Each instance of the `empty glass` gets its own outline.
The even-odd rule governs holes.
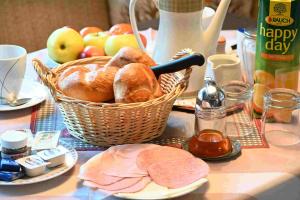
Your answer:
[[[222,86],[222,88],[226,95],[225,104],[227,117],[226,115],[226,132],[228,136],[235,137],[241,137],[246,136],[253,133],[253,125],[252,120],[253,122],[252,107],[252,92],[253,92],[252,88],[249,84],[242,81],[230,81],[230,82]]]
[[[262,129],[268,142],[271,144],[281,146],[288,146],[296,144],[300,142],[299,130],[300,130],[299,114],[300,102],[300,94],[294,90],[283,88],[276,88],[268,91],[264,96],[264,110],[262,118]]]

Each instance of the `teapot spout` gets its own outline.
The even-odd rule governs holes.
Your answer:
[[[228,8],[231,1],[232,0],[221,0],[221,1],[216,11],[216,13],[207,29],[204,33],[204,38],[205,43],[204,46],[206,51],[205,51],[207,55],[204,56],[208,56],[214,54],[215,54],[218,39],[221,29],[223,25],[224,20],[227,13]]]

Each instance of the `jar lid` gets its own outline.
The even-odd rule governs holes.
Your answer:
[[[249,38],[256,39],[257,35],[256,31],[258,30],[255,28],[245,28],[244,31],[245,36]]]
[[[11,131],[7,131],[2,134],[0,140],[1,138],[1,143],[2,147],[9,149],[17,149],[22,148],[26,146],[27,146],[28,141],[28,137],[26,132],[22,131],[17,131],[13,130]]]
[[[249,84],[245,83],[242,81],[230,81],[230,82],[222,86],[222,88],[226,95],[226,98],[230,100],[246,100],[250,98],[251,96],[253,91],[252,88]]]

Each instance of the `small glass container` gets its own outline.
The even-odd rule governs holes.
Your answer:
[[[6,158],[17,159],[28,155],[28,136],[26,132],[22,131],[7,131],[2,134],[0,139],[1,143],[1,156],[2,158]]]
[[[233,137],[242,137],[253,133],[253,123],[252,100],[253,92],[252,88],[249,84],[242,81],[236,81],[234,80],[222,86],[226,96],[225,103],[227,117],[226,118],[226,132],[228,136]]]
[[[231,143],[229,139],[226,134],[226,124],[225,122],[226,112],[224,104],[225,95],[223,91],[217,87],[214,81],[206,81],[204,88],[199,91],[196,102],[195,111],[195,132],[193,137],[189,141],[188,146],[191,153],[198,157],[203,158],[214,158],[224,156],[232,152],[232,148]]]
[[[274,145],[281,146],[288,146],[298,144],[300,141],[300,132],[299,134],[300,126],[299,116],[300,100],[300,94],[294,90],[282,88],[276,88],[268,91],[264,96],[264,110],[262,118],[262,127],[263,133],[269,143]]]

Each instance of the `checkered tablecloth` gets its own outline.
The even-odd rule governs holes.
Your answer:
[[[69,134],[68,130],[64,124],[62,116],[58,108],[52,98],[50,98],[43,103],[35,107],[31,119],[31,129],[34,134],[38,131],[47,131],[60,130],[61,132],[60,142],[69,144],[76,148],[76,150],[82,151],[103,150],[104,148],[89,144],[78,139]],[[267,148],[268,145],[265,139],[260,133],[257,127],[259,127],[259,123],[249,125],[248,121],[244,113],[238,113],[233,116],[233,120],[235,131],[233,131],[239,134],[232,136],[236,139],[241,143],[242,148]],[[162,139],[157,139],[152,141],[153,143],[166,144],[172,144],[181,143],[185,141],[185,137],[165,137]]]

